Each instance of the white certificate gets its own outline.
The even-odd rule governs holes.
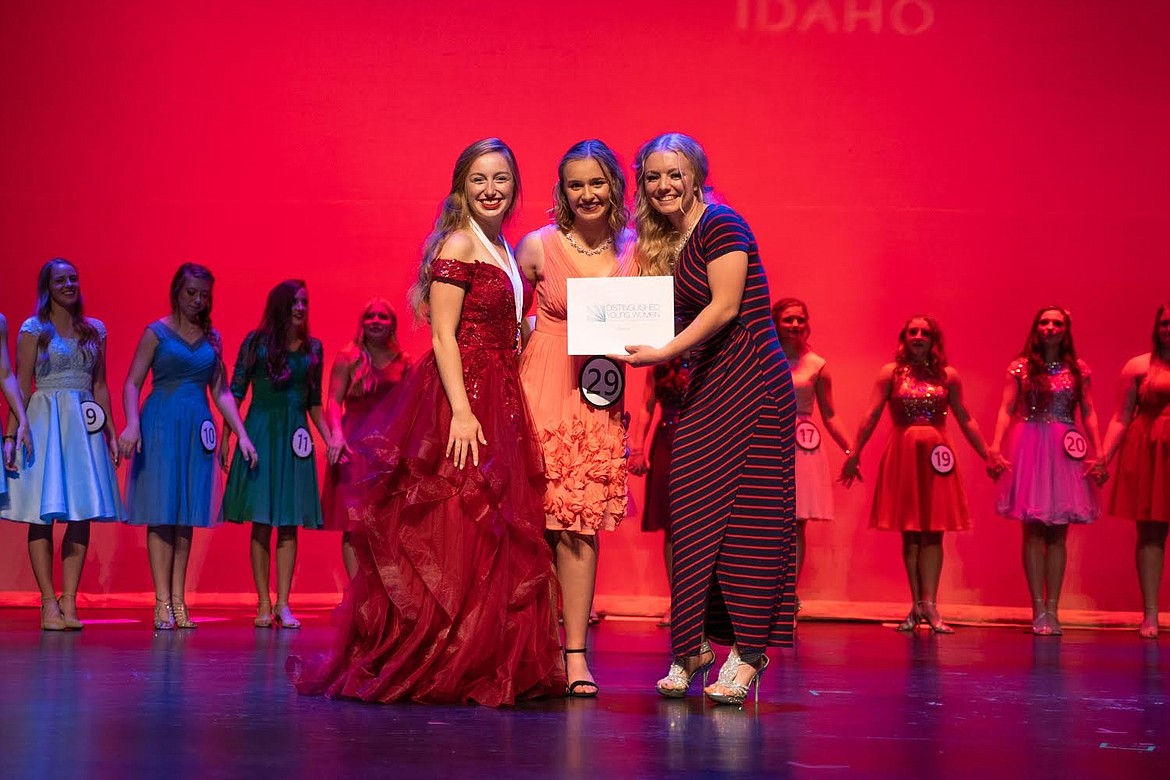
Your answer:
[[[567,279],[568,305],[567,321],[568,337],[568,355],[585,355],[625,354],[626,345],[644,345],[661,348],[675,336],[673,286],[673,276],[645,276],[640,277],[572,278]]]

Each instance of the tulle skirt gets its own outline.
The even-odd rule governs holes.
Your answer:
[[[1070,458],[1064,450],[1063,438],[1071,426],[1065,422],[1021,422],[1015,426],[1007,455],[1013,468],[1003,477],[997,502],[997,512],[1004,517],[1030,522],[1039,522],[1049,525],[1081,524],[1091,522],[1097,517],[1099,510],[1095,487],[1084,475],[1085,461]]]
[[[956,463],[948,473],[940,474],[932,464],[932,454],[937,446],[944,445],[954,454],[953,444],[945,429],[928,425],[895,426],[880,463],[869,527],[883,530],[929,532],[959,531],[971,528],[971,521],[961,473]]]
[[[1170,522],[1170,415],[1164,414],[1160,416],[1135,415],[1126,432],[1118,461],[1111,507],[1111,515],[1139,520]]]
[[[472,407],[489,444],[480,450],[480,465],[458,469],[444,456],[452,414],[430,354],[405,385],[369,415],[366,431],[356,443],[355,467],[361,474],[351,495],[351,536],[359,570],[345,593],[335,651],[319,661],[289,658],[288,670],[299,692],[379,702],[409,701],[500,706],[535,697],[565,694],[566,686],[556,620],[557,584],[544,534],[541,458],[510,353],[504,351],[473,380]]]

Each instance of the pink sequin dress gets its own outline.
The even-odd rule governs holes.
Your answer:
[[[945,427],[949,402],[949,392],[944,382],[918,376],[907,366],[899,366],[894,372],[893,387],[888,403],[894,427],[880,462],[869,527],[884,530],[926,532],[960,531],[971,528],[971,520],[960,469],[954,461],[954,445]],[[944,474],[936,469],[935,458],[945,465],[942,447],[950,451],[951,469]]]
[[[1066,453],[1064,442],[1066,434],[1075,428],[1075,415],[1081,396],[1081,379],[1064,363],[1046,364],[1043,374],[1030,374],[1028,361],[1021,359],[1012,363],[1007,373],[1018,383],[1019,392],[1014,414],[1016,421],[1006,454],[1013,467],[1003,478],[997,502],[997,512],[1007,518],[1053,525],[1092,523],[1099,513],[1098,500],[1092,482],[1084,477],[1085,464],[1083,459],[1075,459]],[[1078,366],[1082,377],[1089,377],[1089,367],[1081,361]]]
[[[602,410],[587,405],[580,395],[578,377],[586,357],[569,357],[567,339],[567,280],[584,276],[561,242],[556,225],[548,225],[539,232],[544,252],[543,278],[536,284],[537,312],[536,326],[520,359],[520,375],[542,449],[548,486],[543,499],[547,529],[593,534],[598,530],[613,530],[626,515],[628,503],[627,486],[626,437],[621,403]],[[630,241],[608,276],[617,277],[635,274]]]
[[[466,291],[456,336],[468,399],[486,437],[478,465],[458,468],[444,455],[453,415],[432,352],[426,355],[400,389],[369,414],[367,432],[355,445],[361,490],[354,493],[351,537],[359,568],[338,611],[338,635],[333,653],[322,660],[289,659],[288,670],[299,692],[378,702],[406,701],[497,706],[542,696],[564,696],[567,687],[556,621],[557,583],[545,534],[541,498],[544,486],[540,452],[520,386],[514,353],[518,329],[512,285],[503,270],[492,264],[439,259],[432,264],[434,284],[456,284]]]
[[[1139,391],[1137,407],[1122,443],[1115,477],[1111,514],[1130,519],[1170,523],[1170,371],[1158,366],[1143,382]]]

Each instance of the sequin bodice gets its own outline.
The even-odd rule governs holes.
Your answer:
[[[82,349],[78,338],[66,338],[55,332],[45,348],[45,353],[38,355],[35,370],[35,392],[65,390],[91,391],[93,384],[94,359]],[[20,333],[28,333],[38,338],[44,326],[35,316],[26,320],[21,326]],[[100,321],[91,318],[88,322],[96,328],[102,342],[106,337],[106,328]]]
[[[1027,360],[1017,360],[1009,369],[1009,373],[1018,380],[1020,390],[1015,411],[1022,420],[1030,422],[1059,422],[1072,424],[1080,395],[1078,378],[1064,362],[1045,364],[1044,373],[1031,375]]]
[[[513,404],[524,399],[519,387],[505,389],[486,387],[487,378],[496,374],[487,370],[487,364],[514,360],[518,342],[519,324],[516,320],[513,288],[505,272],[493,264],[485,262],[464,263],[456,260],[439,258],[433,262],[432,272],[435,282],[455,284],[464,288],[465,293],[456,336],[462,362],[466,392],[474,408],[480,403],[485,392],[500,396],[505,404]],[[532,304],[533,289],[528,280],[523,279],[523,310],[527,311]],[[516,377],[515,371],[507,373],[509,383]],[[520,414],[518,409],[508,409],[513,416]]]
[[[908,367],[900,367],[895,370],[889,404],[892,420],[896,426],[922,425],[945,426],[949,397],[949,393],[945,383],[917,376]]]

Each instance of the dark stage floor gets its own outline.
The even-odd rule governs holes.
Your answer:
[[[666,668],[667,634],[647,622],[607,620],[595,632],[594,669],[604,688],[600,699],[543,702],[505,710],[467,707],[371,706],[296,696],[283,672],[287,654],[324,648],[330,635],[327,613],[308,614],[303,631],[255,630],[244,612],[198,614],[202,626],[194,632],[151,632],[147,611],[90,610],[82,633],[41,633],[35,610],[0,610],[0,778],[265,778],[432,777],[768,777],[1015,778],[1163,778],[1170,772],[1170,647],[1139,639],[1134,631],[1071,630],[1062,638],[1036,638],[1021,628],[960,628],[956,636],[902,635],[877,624],[802,623],[799,652],[774,655],[758,707],[715,708],[695,696],[683,701],[660,700],[650,685]]]

